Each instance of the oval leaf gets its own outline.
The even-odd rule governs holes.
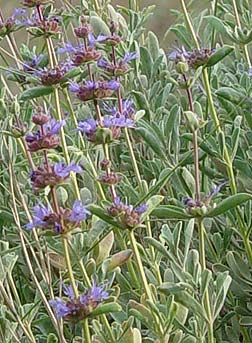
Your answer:
[[[214,217],[224,213],[231,209],[236,207],[247,201],[252,199],[252,195],[245,193],[239,193],[234,195],[233,195],[220,202],[216,207],[208,212],[205,216],[206,217]]]
[[[51,86],[36,86],[38,87],[31,88],[27,90],[22,93],[21,94],[19,98],[20,101],[25,101],[29,100],[42,96],[48,95],[52,93],[53,91],[53,87]]]
[[[223,59],[233,51],[234,49],[233,47],[226,45],[225,45],[219,49],[209,58],[207,63],[206,65],[207,67],[211,67],[213,66]]]

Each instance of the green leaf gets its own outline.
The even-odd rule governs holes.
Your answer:
[[[243,316],[240,320],[239,322],[241,326],[251,327],[252,325],[252,317],[250,316]]]
[[[171,219],[169,220],[175,219],[186,220],[191,218],[191,216],[190,215],[186,213],[184,209],[177,206],[169,205],[161,205],[152,211],[152,215],[160,219]]]
[[[222,32],[222,33],[226,32],[226,28],[224,24],[223,20],[222,20],[217,17],[213,15],[209,15],[204,17],[206,20],[211,26],[213,28],[218,32]]]
[[[226,45],[224,45],[224,46],[217,50],[214,54],[210,56],[206,65],[207,67],[211,67],[213,66],[223,59],[232,52],[233,52],[234,48],[230,46]]]
[[[218,318],[217,317],[223,307],[226,297],[227,293],[231,283],[232,279],[228,274],[228,272],[222,272],[224,273],[219,273],[216,280],[216,284],[217,294],[214,306],[214,318]]]
[[[163,149],[162,148],[160,140],[157,138],[154,132],[149,130],[146,128],[142,127],[138,127],[138,128],[134,130],[141,135],[141,136],[147,144],[160,158],[165,159],[166,159],[166,156]]]
[[[233,88],[229,87],[220,87],[216,92],[217,96],[224,99],[229,101],[235,104],[239,104],[241,101],[243,97],[241,93]]]
[[[51,86],[36,86],[38,87],[31,88],[27,90],[26,90],[19,96],[19,100],[21,101],[25,101],[29,100],[42,96],[48,95],[52,93],[53,91],[53,87]]]
[[[183,290],[178,293],[175,293],[174,296],[175,301],[181,304],[192,311],[194,314],[199,316],[203,318],[201,319],[208,320],[205,311],[199,302],[194,299],[188,292]],[[162,292],[170,294],[170,292],[165,289],[159,288]]]
[[[95,36],[99,36],[97,35],[102,34],[109,36],[110,35],[110,31],[108,26],[107,25],[100,17],[96,16],[91,16],[90,21],[90,23],[94,31]]]
[[[245,193],[239,193],[234,195],[233,195],[220,202],[217,206],[208,212],[207,213],[205,216],[206,217],[215,217],[228,211],[229,210],[234,208],[238,206],[247,201],[252,199],[252,195]]]
[[[108,313],[114,312],[118,312],[123,310],[122,309],[120,305],[114,302],[110,302],[112,303],[107,303],[99,305],[98,307],[91,312],[90,317],[93,317]]]
[[[157,36],[151,31],[149,31],[148,34],[148,48],[152,57],[154,61],[158,58],[159,54],[159,42]]]
[[[129,250],[124,250],[117,253],[111,256],[110,261],[107,267],[107,271],[110,271],[122,265],[128,261],[131,258],[132,254],[132,250],[128,249]]]

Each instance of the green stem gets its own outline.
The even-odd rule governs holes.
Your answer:
[[[92,343],[90,333],[88,322],[88,319],[84,319],[82,323],[83,325],[83,329],[85,341],[85,343]]]
[[[202,270],[202,271],[206,270],[205,246],[204,234],[205,230],[203,222],[203,219],[199,218],[201,219],[198,219],[198,223],[199,245],[200,262]],[[205,290],[204,299],[205,307],[208,319],[208,343],[213,343],[215,342],[214,338],[213,327],[213,321],[212,317],[210,301],[208,289]]]
[[[242,28],[237,7],[236,2],[236,0],[232,0],[232,4],[234,12],[234,14],[237,26],[241,29],[242,29]],[[251,62],[249,54],[247,45],[245,43],[243,47],[245,57],[248,65],[249,69],[251,68]]]
[[[128,131],[127,127],[126,129],[125,127],[124,131],[126,142],[126,143],[128,147],[131,158],[132,163],[133,167],[137,180],[137,182],[141,192],[143,192],[143,189],[142,182],[139,170],[137,164],[135,156],[131,142]]]
[[[139,251],[137,246],[137,242],[135,238],[134,231],[135,230],[129,230],[129,237],[132,249],[135,256],[136,261],[139,273],[139,275],[141,279],[145,293],[146,293],[147,299],[153,303],[154,299],[149,286],[144,270],[144,269]],[[158,328],[160,335],[160,337],[162,343],[164,338],[163,329],[159,319],[155,314],[154,318]]]
[[[153,301],[153,297],[150,289],[148,283],[144,270],[140,255],[137,245],[137,243],[134,234],[134,230],[130,230],[129,233],[129,237],[132,249],[135,256],[136,261],[139,273],[140,278],[141,278],[144,289],[148,299],[152,301]]]
[[[67,268],[71,285],[75,296],[77,299],[79,295],[75,280],[72,268],[69,252],[68,245],[68,237],[64,236],[62,236],[62,242],[64,253],[65,261]]]

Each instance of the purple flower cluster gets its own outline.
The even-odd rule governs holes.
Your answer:
[[[72,162],[68,165],[62,162],[58,162],[53,166],[42,166],[38,168],[34,171],[32,171],[30,177],[32,186],[34,191],[45,188],[48,185],[52,187],[63,182],[64,181],[69,177],[70,173],[71,172],[80,173],[82,172],[82,168],[78,165],[77,165],[73,162]]]
[[[36,37],[47,36],[45,37],[52,36],[56,36],[56,38],[61,31],[61,28],[59,24],[60,23],[60,19],[59,18],[54,16],[52,17],[48,17],[44,16],[42,21],[39,16],[37,12],[35,12],[34,17],[33,15],[32,19],[28,19],[25,24],[28,26],[27,31],[32,35]]]
[[[134,106],[133,101],[130,99],[126,99],[122,101],[122,114],[125,118],[134,120],[135,109]],[[103,107],[106,112],[112,115],[117,117],[121,115],[117,107],[115,106],[108,106],[105,102]]]
[[[215,49],[203,48],[199,50],[194,50],[190,52],[186,51],[184,47],[176,49],[169,54],[169,58],[170,60],[176,62],[174,63],[185,62],[189,65],[188,66],[194,69],[196,69],[201,66],[206,64],[210,56],[214,53]]]
[[[43,149],[51,149],[56,148],[59,144],[60,140],[58,134],[61,128],[61,127],[65,125],[65,121],[56,121],[53,119],[49,119],[51,120],[45,123],[45,124],[41,126],[41,130],[38,131],[34,134],[27,134],[25,138],[28,146],[29,151],[35,152],[36,151]]]
[[[83,43],[75,47],[69,42],[67,42],[64,48],[59,48],[58,51],[59,54],[65,53],[67,52],[72,54],[72,64],[75,66],[79,66],[86,62],[95,61],[99,60],[101,57],[101,52],[96,50],[93,46],[85,47]]]
[[[63,286],[64,293],[68,298],[64,300],[58,297],[57,296],[54,300],[50,300],[50,304],[55,311],[58,318],[75,323],[88,317],[92,312],[102,301],[107,299],[109,295],[108,292],[105,291],[103,286],[98,286],[94,283],[92,287],[84,293],[75,298],[73,290],[71,286],[69,287]]]
[[[45,68],[42,70],[36,71],[36,75],[38,75],[42,84],[47,86],[50,85],[54,85],[60,83],[62,79],[65,75],[67,73],[71,70],[73,66],[69,63],[63,63],[58,65],[53,68]]]
[[[109,62],[103,58],[98,61],[97,64],[99,67],[103,69],[107,72],[115,76],[118,76],[123,75],[129,71],[127,63],[134,59],[136,59],[138,56],[139,55],[135,52],[131,53],[126,53],[124,57],[116,64],[112,63],[114,62]]]
[[[26,230],[30,230],[36,227],[40,228],[43,230],[49,229],[58,234],[63,234],[67,232],[80,225],[81,221],[86,220],[87,215],[90,213],[82,203],[78,200],[76,200],[73,205],[73,209],[65,208],[67,209],[60,208],[58,213],[53,212],[47,207],[40,203],[33,208],[33,221],[25,225]]]
[[[147,209],[148,208],[146,204],[142,204],[138,206],[138,207],[134,209],[134,206],[125,204],[121,201],[119,197],[117,197],[114,201],[114,203],[108,208],[108,212],[111,216],[116,217],[120,222],[122,224],[128,229],[132,229],[138,226],[141,222],[141,216]]]
[[[23,9],[14,9],[12,16],[8,17],[6,20],[2,21],[0,17],[0,36],[4,37],[5,35],[17,30],[20,27],[26,23],[27,19],[27,12]]]
[[[188,197],[187,197],[183,199],[183,203],[185,206],[188,213],[195,216],[200,216],[205,215],[208,210],[212,208],[210,204],[211,201],[214,196],[219,193],[222,188],[227,184],[227,181],[224,181],[224,182],[213,188],[209,194],[205,196],[199,201],[195,199]]]
[[[111,139],[117,139],[120,137],[121,133],[121,129],[126,127],[131,128],[135,127],[134,126],[134,122],[132,119],[128,118],[124,115],[121,115],[118,113],[114,115],[108,115],[104,116],[103,121],[103,127],[105,128],[109,128],[111,131]],[[80,122],[78,126],[78,130],[84,133],[89,141],[90,141],[97,144],[103,143],[104,142],[99,139],[100,135],[99,136],[100,132],[102,129],[99,125],[98,121],[91,118],[85,121]]]
[[[95,99],[101,99],[106,97],[110,97],[113,93],[114,91],[118,90],[118,89],[120,85],[118,81],[114,80],[106,81],[101,78],[97,81],[94,81],[84,80],[81,85],[73,81],[70,85],[69,90],[72,92],[76,93],[77,97],[81,100],[83,101],[87,101]]]

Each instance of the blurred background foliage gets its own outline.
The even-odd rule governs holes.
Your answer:
[[[149,19],[146,27],[150,30],[156,33],[160,40],[160,44],[164,47],[171,48],[170,43],[175,40],[170,34],[164,39],[165,34],[171,24],[172,25],[176,20],[177,16],[181,15],[178,11],[180,6],[178,0],[140,0],[140,7],[142,8],[148,6],[155,5],[152,17]],[[21,0],[9,0],[11,1],[0,0],[0,7],[5,17],[12,14],[13,8],[20,7]],[[195,8],[199,9],[200,8],[208,8],[211,1],[207,0],[197,1],[188,1],[188,7],[191,11]],[[111,3],[116,6],[119,5],[128,7],[129,0],[112,0]],[[59,7],[61,1],[55,0]],[[72,3],[77,2],[72,0]],[[80,2],[77,0],[78,4]]]

